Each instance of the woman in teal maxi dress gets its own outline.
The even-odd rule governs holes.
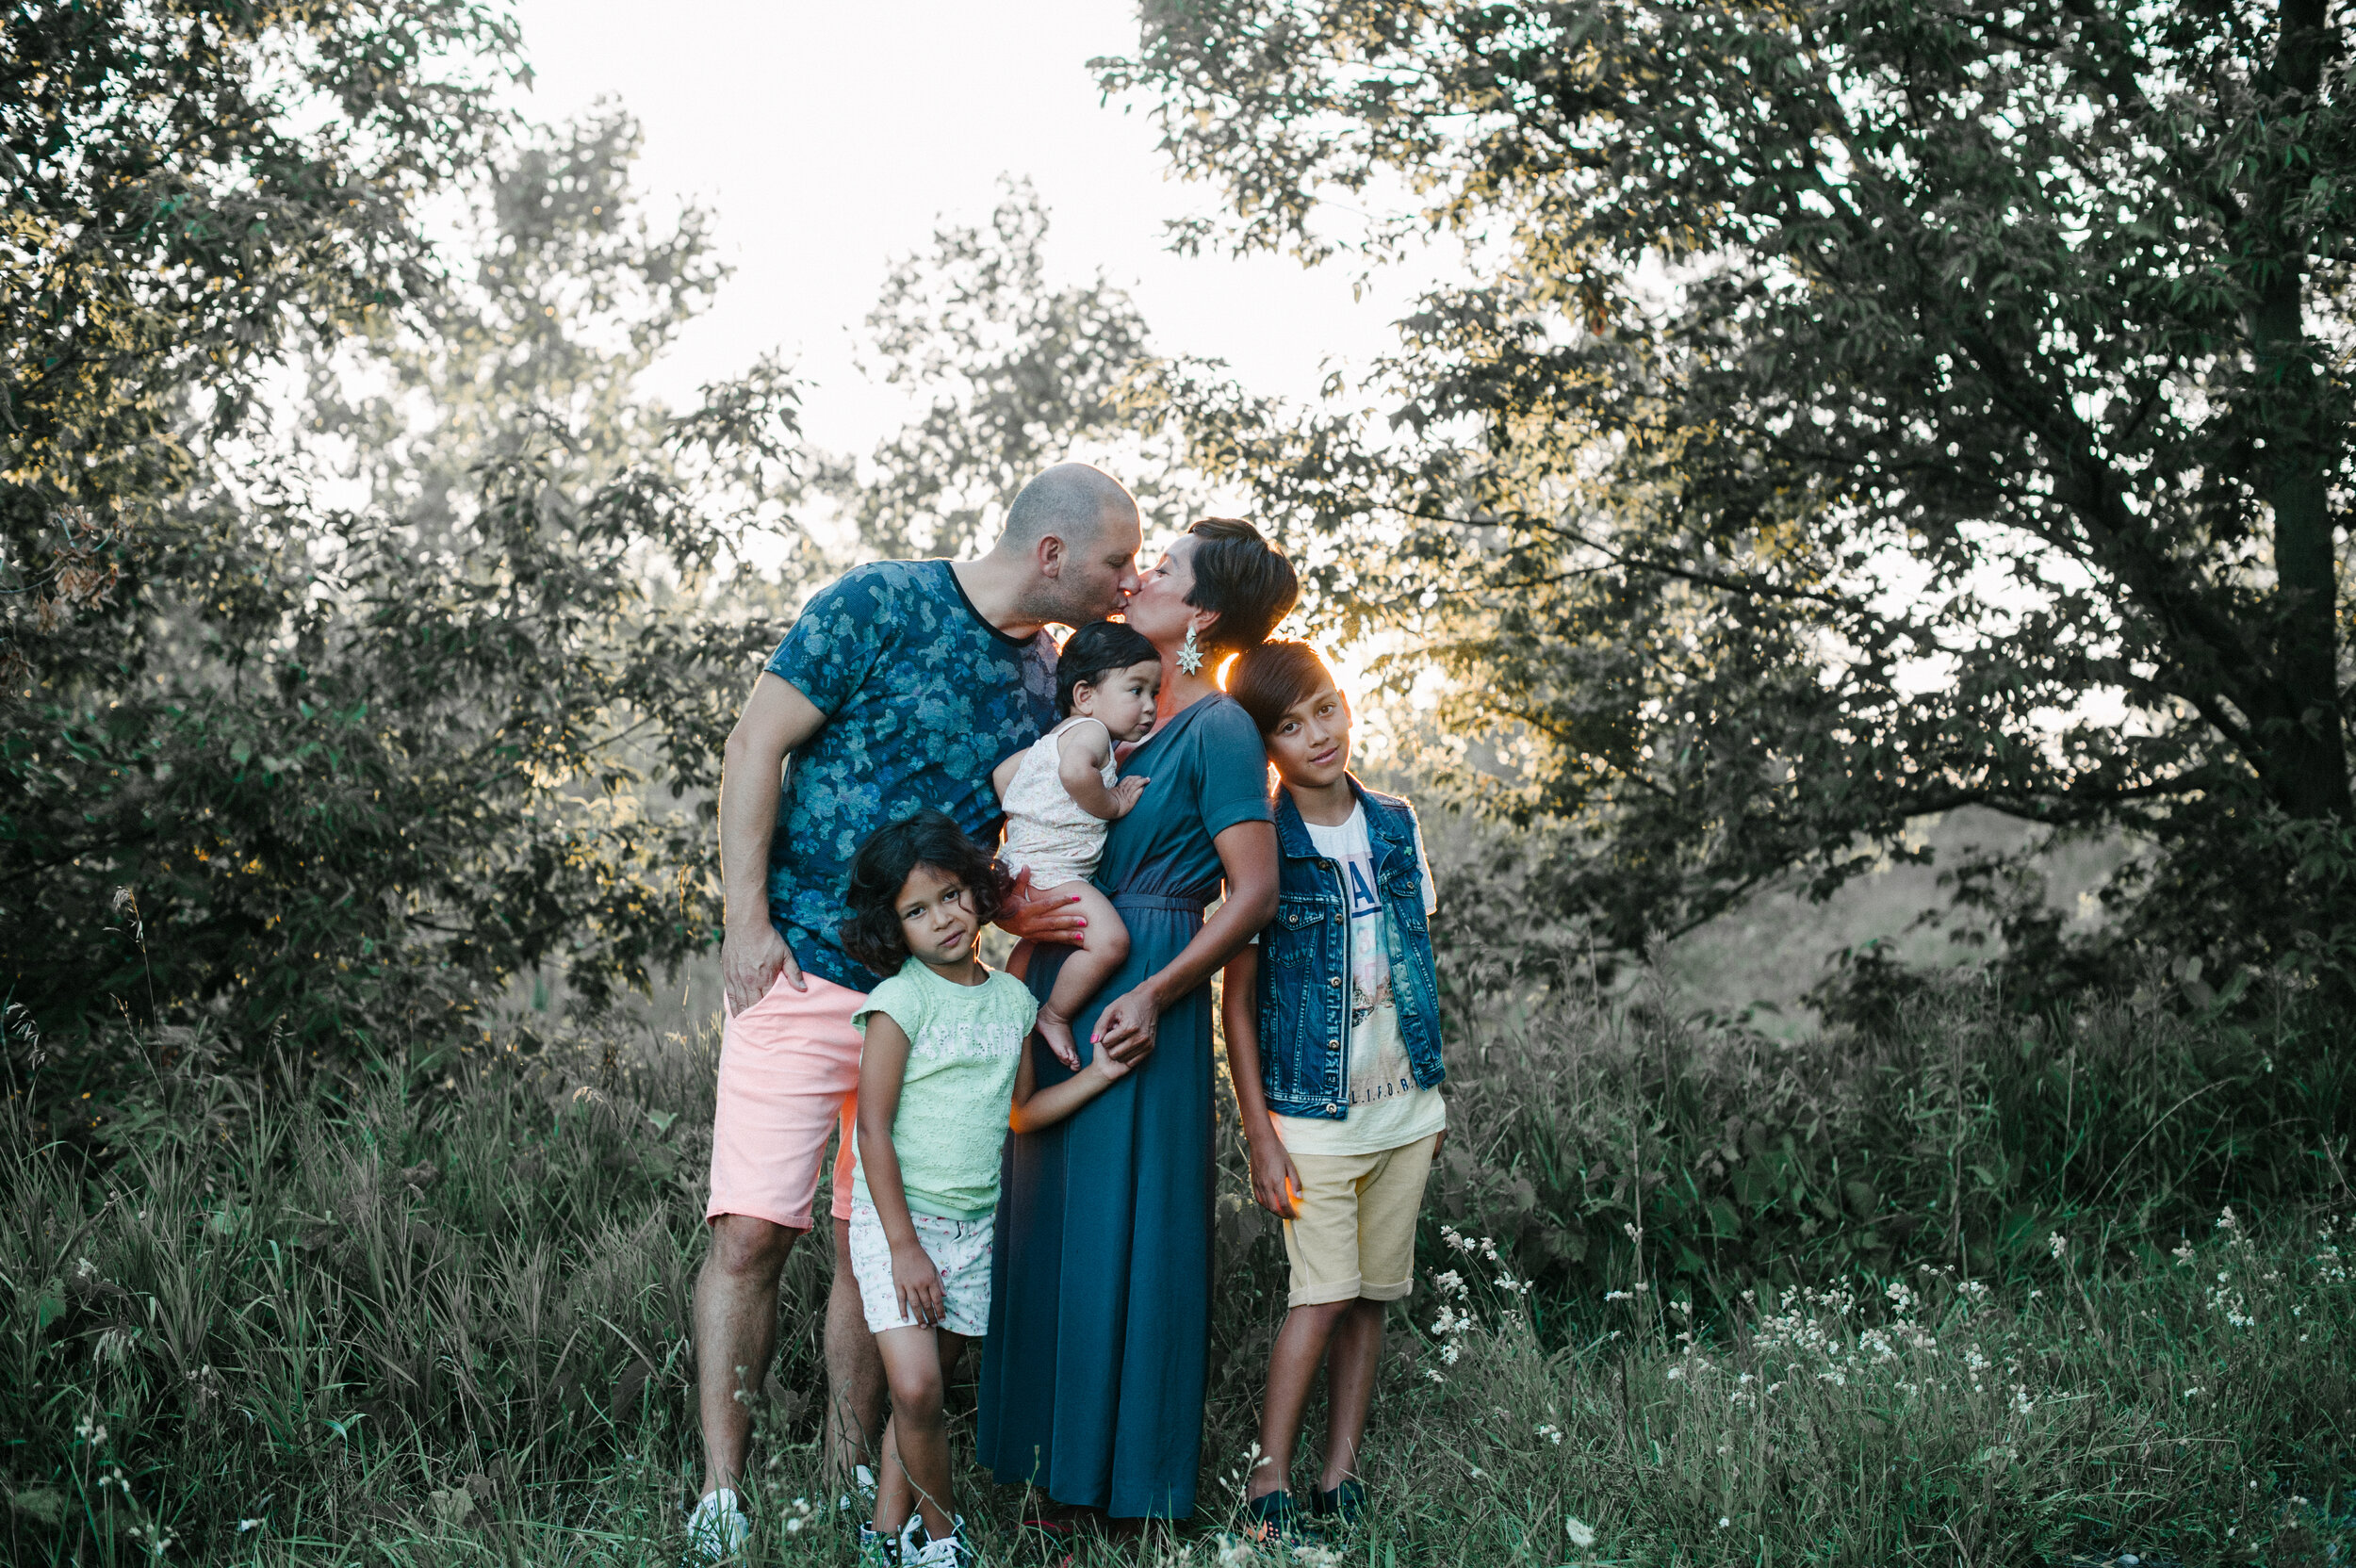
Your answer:
[[[1151,780],[1134,809],[1111,825],[1097,878],[1128,926],[1129,958],[1073,1021],[1083,1057],[1150,1032],[1155,1044],[1133,1071],[1072,1118],[1040,1133],[1008,1138],[996,1227],[990,1326],[981,1369],[977,1454],[1001,1482],[1032,1485],[1058,1503],[1101,1510],[1116,1519],[1185,1519],[1193,1511],[1200,1457],[1209,1317],[1213,1153],[1212,976],[1273,912],[1276,868],[1265,753],[1255,726],[1235,703],[1170,662],[1183,628],[1241,623],[1257,643],[1292,604],[1290,566],[1283,566],[1281,603],[1238,606],[1205,568],[1199,587],[1189,567],[1200,533],[1182,537],[1132,600],[1129,621],[1165,649],[1164,719],[1121,767]],[[1034,994],[1046,997],[1068,949],[1041,948],[1026,975]],[[1051,1084],[1069,1073],[1034,1039],[1039,1082]],[[1206,926],[1203,912],[1225,881],[1226,904]],[[1187,597],[1230,600],[1209,617]],[[1283,564],[1252,532],[1249,544]]]

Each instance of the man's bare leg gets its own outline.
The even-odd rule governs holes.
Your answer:
[[[752,1423],[751,1400],[760,1396],[775,1344],[779,1276],[798,1232],[747,1216],[721,1215],[711,1223],[707,1257],[697,1278],[694,1302],[694,1327],[699,1415],[707,1460],[702,1494],[735,1486],[744,1465]]]
[[[849,1220],[834,1218],[835,1268],[828,1299],[824,1346],[829,1388],[825,1450],[829,1481],[839,1485],[851,1478],[855,1466],[877,1467],[888,1390],[883,1364],[866,1322],[849,1254]]]

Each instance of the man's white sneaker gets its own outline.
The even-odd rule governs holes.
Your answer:
[[[854,1466],[854,1489],[840,1495],[837,1508],[840,1512],[857,1512],[861,1518],[873,1516],[878,1482],[874,1471],[868,1465],[861,1464]]]
[[[737,1495],[731,1489],[722,1488],[701,1498],[688,1518],[688,1535],[691,1553],[709,1562],[719,1562],[741,1552],[749,1538],[750,1521],[738,1505]]]

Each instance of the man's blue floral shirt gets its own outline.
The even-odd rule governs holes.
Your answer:
[[[977,842],[995,847],[1004,819],[990,776],[998,761],[1031,745],[1055,724],[1055,645],[1044,632],[1021,640],[1000,632],[973,609],[947,561],[885,561],[856,568],[813,596],[765,667],[798,689],[827,717],[819,731],[788,759],[768,876],[771,917],[805,972],[865,992],[881,980],[843,951],[836,932],[847,915],[843,900],[854,854],[873,830],[930,806],[946,810]]]

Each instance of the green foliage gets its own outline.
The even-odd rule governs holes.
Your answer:
[[[107,657],[141,614],[138,573],[146,553],[169,551],[170,506],[203,476],[198,433],[232,429],[253,406],[258,384],[290,342],[310,335],[325,341],[405,306],[434,286],[418,207],[483,152],[500,121],[491,94],[501,79],[523,74],[513,24],[468,0],[309,5],[59,3],[19,0],[0,30],[0,530],[7,579],[0,662],[11,700],[28,684]]]
[[[1027,480],[1054,463],[1073,459],[1099,464],[1129,486],[1149,514],[1179,527],[1201,508],[1201,486],[1169,421],[1144,412],[1131,395],[1130,378],[1152,358],[1147,325],[1131,299],[1099,275],[1082,284],[1052,286],[1046,272],[1047,212],[1028,184],[1008,183],[987,228],[953,226],[937,231],[930,249],[895,265],[868,320],[872,372],[931,400],[920,415],[859,464],[847,457],[830,459],[813,478],[854,528],[862,548],[886,556],[973,554],[993,543],[1007,506]]]
[[[532,141],[504,142],[469,174],[471,273],[417,284],[405,305],[310,355],[307,389],[285,427],[187,439],[179,489],[140,498],[159,521],[123,547],[122,591],[91,612],[112,618],[104,653],[61,634],[7,705],[0,754],[10,786],[0,830],[0,874],[20,890],[0,920],[20,1061],[126,1013],[147,1021],[214,1018],[251,1050],[280,1034],[318,1051],[365,1037],[394,1047],[422,1027],[442,1037],[483,983],[553,962],[590,1006],[706,944],[718,918],[706,845],[720,743],[773,629],[714,612],[706,589],[746,528],[775,526],[796,483],[796,388],[769,362],[679,416],[638,397],[632,381],[708,300],[720,277],[699,213],[655,225],[630,194],[636,127],[611,114]],[[137,1061],[83,1049],[46,1082],[69,1097]]]
[[[2161,864],[2117,890],[2135,934],[2210,962],[2334,972],[2356,920],[2340,881],[2305,876],[2290,840],[2350,824],[2339,577],[2356,405],[2348,368],[2356,198],[2347,18],[2319,3],[1929,8],[1852,0],[1780,8],[1211,0],[1149,7],[1137,57],[1100,63],[1104,85],[1154,105],[1175,169],[1220,188],[1235,220],[1181,237],[1383,264],[1420,237],[1461,237],[1470,280],[1429,294],[1367,386],[1382,419],[1333,407],[1306,417],[1248,399],[1208,367],[1169,367],[1160,390],[1196,431],[1198,459],[1326,545],[1315,579],[1336,624],[1398,627],[1456,677],[1448,727],[1527,746],[1498,804],[1517,821],[1560,828],[1556,871],[1533,889],[1558,912],[1594,915],[1622,946],[1692,926],[1795,866],[1821,894],[1902,841],[1908,817],[1976,803],[2056,829],[2136,830],[2162,845]]]
[[[261,1563],[672,1563],[701,1461],[691,1416],[690,1288],[698,1259],[714,1043],[580,1037],[534,1054],[460,1052],[428,1074],[225,1075],[218,1041],[201,1031],[172,1036],[143,1095],[114,1107],[104,1161],[37,1140],[17,1110],[0,1133],[0,1556],[12,1562],[120,1564],[155,1560]],[[1726,1560],[1882,1565],[1896,1560],[2050,1561],[2120,1551],[2288,1564],[2347,1538],[2356,1315],[2346,1233],[2287,1201],[2223,1227],[2185,1191],[2183,1263],[2143,1211],[2144,1163],[2001,1255],[1989,1283],[1916,1265],[1860,1279],[1822,1238],[1862,1222],[1844,1216],[1767,1272],[1785,1282],[1685,1314],[1671,1183],[1647,1186],[1644,1266],[1599,1244],[1621,1217],[1597,1168],[1590,1253],[1577,1273],[1500,1198],[1584,1127],[1551,1129],[1515,1102],[1547,1080],[1509,1030],[1456,1062],[1451,1151],[1408,1321],[1394,1320],[1366,1459],[1378,1506],[1365,1536],[1309,1545],[1306,1563],[1692,1562]],[[754,1402],[755,1561],[842,1561],[850,1543],[815,1470],[826,1248],[801,1246],[788,1262],[779,1361]],[[1204,1522],[1230,1522],[1284,1289],[1283,1249],[1241,1196],[1249,1181],[1232,1140],[1223,1149]],[[2141,1140],[2250,1190],[2300,1190],[2314,1148],[2113,1101],[2097,1106],[2102,1139],[2075,1155],[2097,1170]],[[1024,1496],[976,1475],[960,1417],[961,1503],[995,1560],[1023,1560],[1013,1527]],[[1628,1039],[1676,1080],[1669,1102],[1710,1097],[1721,1063],[1656,1030]],[[1706,1168],[1726,1129],[1644,1121],[1644,1169]],[[1826,1164],[1802,1108],[1773,1086],[1750,1089],[1772,1148]],[[1874,1127],[1873,1169],[1924,1158],[1914,1143],[1950,1138],[1949,1107],[1931,1091],[1928,1120]],[[1597,1052],[1565,1036],[1550,1044],[1597,1099],[1614,1093]],[[1198,1537],[1189,1561],[1273,1562]],[[1566,1516],[1598,1531],[1592,1552],[1565,1536]],[[1792,1181],[1792,1206],[1813,1212],[1814,1185]],[[1917,1250],[1943,1250],[1935,1224],[1915,1234]],[[1088,1564],[1134,1549],[1082,1546]]]
[[[2219,1018],[2239,998],[2208,991],[2205,1015],[2182,1017],[2180,988],[2025,1018],[1984,978],[1889,973],[1867,959],[1843,994],[1863,1015],[1801,1039],[1779,1042],[1721,1021],[1685,1016],[1656,973],[1617,998],[1595,995],[1582,970],[1559,975],[1550,992],[1522,990],[1497,960],[1458,954],[1448,988],[1469,1013],[1451,1031],[1452,1115],[1472,1132],[1453,1135],[1435,1187],[1435,1217],[1497,1236],[1541,1284],[1539,1315],[1644,1276],[1704,1302],[1731,1303],[1744,1288],[1944,1265],[1985,1277],[2023,1271],[2056,1227],[2152,1258],[2231,1202],[2283,1213],[2342,1194],[2356,1131],[2356,1093],[2336,1017],[2284,1004],[2254,1027]]]

